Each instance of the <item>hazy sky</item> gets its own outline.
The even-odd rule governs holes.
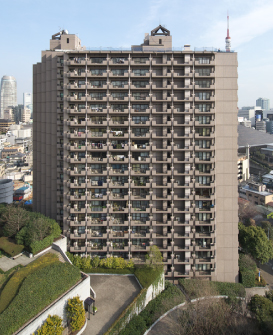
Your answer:
[[[64,0],[8,0],[0,0],[0,29],[1,33],[0,76],[11,75],[17,79],[18,93],[18,103],[22,103],[23,92],[32,92],[32,65],[40,61],[41,57],[41,51],[48,49],[50,37],[61,29],[66,29],[71,33],[77,33],[85,47],[129,47],[133,44],[139,44],[143,42],[144,34],[149,32],[160,24],[165,25],[171,32],[174,47],[180,47],[187,43],[193,47],[212,47],[224,49],[225,45],[227,9],[230,16],[230,33],[232,50],[238,51],[239,97],[238,106],[254,105],[257,98],[261,96],[270,99],[273,106],[273,0],[136,0]]]

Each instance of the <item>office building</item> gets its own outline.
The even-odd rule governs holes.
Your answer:
[[[1,80],[0,101],[0,117],[4,118],[4,110],[8,107],[16,106],[17,104],[17,85],[16,80],[14,77],[10,76],[3,76]]]
[[[269,110],[270,108],[270,100],[265,98],[258,98],[256,101],[256,106],[262,107],[260,108],[262,109]]]
[[[32,94],[30,93],[23,93],[23,102],[24,108],[26,108],[30,110],[31,114],[32,117],[32,111],[33,107],[32,102]]]
[[[172,38],[168,30],[160,26],[145,36],[143,45],[134,45],[131,50],[88,51],[81,47],[81,42],[77,36],[64,31],[52,36],[49,50],[43,51],[41,63],[34,65],[33,92],[33,113],[34,182],[33,193],[34,209],[59,221],[68,240],[69,251],[83,256],[87,255],[105,257],[112,255],[131,258],[136,262],[145,262],[145,255],[151,245],[156,244],[162,253],[167,278],[199,277],[207,279],[233,282],[238,280],[238,197],[237,180],[238,176],[237,155],[237,54],[232,52],[221,52],[205,50],[193,51],[188,44],[180,51],[172,51]]]
[[[21,110],[21,122],[24,123],[28,123],[30,121],[31,115],[31,110],[29,108],[25,108]]]

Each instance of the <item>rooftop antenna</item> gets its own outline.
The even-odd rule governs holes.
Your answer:
[[[229,35],[229,15],[227,11],[227,37],[225,38],[225,42],[226,52],[230,52],[231,50],[231,39]]]

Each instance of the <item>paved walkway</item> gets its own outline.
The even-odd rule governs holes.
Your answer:
[[[90,275],[91,279],[91,285],[96,293],[96,306],[98,310],[96,314],[90,316],[90,320],[88,320],[87,328],[83,333],[83,335],[97,335],[104,334],[123,311],[134,299],[137,296],[141,289],[134,276],[103,275]]]
[[[35,260],[35,258],[30,258],[24,255],[23,255],[21,256],[20,256],[14,260],[5,256],[2,256],[0,259],[0,268],[5,272],[14,267],[20,264],[24,266]]]

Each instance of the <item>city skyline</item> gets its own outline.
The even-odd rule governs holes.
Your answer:
[[[23,92],[32,92],[32,67],[40,58],[40,50],[49,49],[48,41],[52,35],[63,29],[67,29],[71,33],[79,36],[86,47],[91,48],[95,46],[128,48],[133,44],[139,44],[143,39],[144,33],[150,33],[150,28],[161,24],[171,31],[174,37],[173,47],[182,47],[186,44],[190,43],[192,47],[212,47],[224,49],[227,26],[226,17],[228,8],[230,20],[231,49],[238,52],[239,96],[238,106],[254,105],[260,95],[273,101],[273,85],[268,79],[268,75],[273,69],[272,61],[273,43],[270,37],[273,27],[273,23],[270,19],[273,13],[273,5],[269,0],[259,1],[224,1],[220,3],[214,0],[204,2],[198,0],[190,4],[184,1],[172,0],[167,3],[161,0],[139,1],[137,5],[122,0],[114,3],[107,0],[102,3],[92,3],[84,2],[75,15],[75,3],[69,0],[56,2],[49,0],[43,3],[38,3],[31,0],[21,1],[15,0],[12,7],[6,3],[2,3],[0,26],[3,31],[9,31],[2,37],[6,52],[0,55],[3,66],[0,76],[8,75],[13,76],[17,79],[18,87],[18,103],[23,103]],[[20,50],[20,58],[17,52],[12,52],[15,48]],[[31,16],[31,20],[24,19]],[[13,16],[13,20],[8,19]]]

